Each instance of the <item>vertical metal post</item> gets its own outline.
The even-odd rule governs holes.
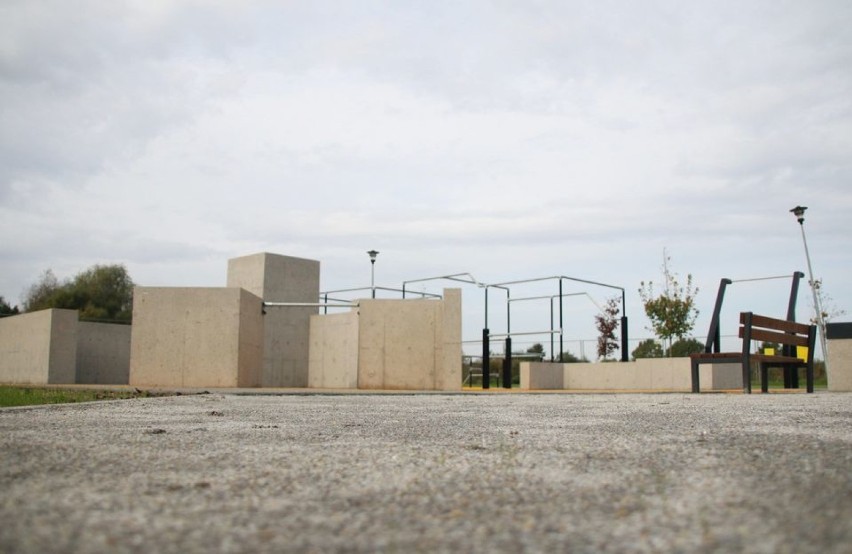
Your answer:
[[[560,363],[564,362],[563,361],[563,349],[564,351],[563,342],[563,282],[561,278],[559,280],[559,329],[560,333],[559,340],[559,348],[560,346],[559,359]]]
[[[796,321],[796,306],[800,279],[805,276],[803,272],[795,271],[792,277],[791,291],[788,305],[787,316],[788,321]],[[799,389],[798,368],[784,367],[784,384],[785,388],[790,388]],[[783,350],[784,355],[793,356],[797,356],[796,347],[792,345],[784,345]]]
[[[628,335],[628,319],[626,315],[626,294],[624,289],[622,289],[622,307],[621,330],[621,361],[625,362],[629,361],[629,357],[628,346],[629,342]]]
[[[551,362],[555,362],[554,339],[553,331],[554,319],[554,314],[553,299],[551,296],[550,301],[550,324],[549,328],[550,332],[550,344]]]
[[[512,341],[510,336],[507,336],[505,340],[505,354],[503,363],[502,386],[505,389],[512,389]]]
[[[483,328],[482,341],[483,346],[482,355],[482,389],[490,389],[490,336],[488,328]]]

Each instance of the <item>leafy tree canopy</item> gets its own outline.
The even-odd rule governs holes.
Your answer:
[[[704,344],[696,339],[692,338],[681,339],[673,343],[669,351],[670,357],[686,357],[693,353],[704,352]]]
[[[642,341],[638,344],[637,348],[633,350],[632,355],[633,359],[646,358],[660,358],[664,357],[664,352],[662,347],[655,339],[647,339]]]
[[[95,265],[80,273],[70,280],[60,282],[50,269],[46,270],[38,281],[29,288],[24,303],[24,311],[29,312],[51,308],[74,309],[79,310],[81,319],[130,321],[132,314],[132,296],[134,284],[125,267],[119,265]]]

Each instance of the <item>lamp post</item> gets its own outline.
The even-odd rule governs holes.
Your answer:
[[[826,370],[828,369],[827,354],[827,347],[825,333],[826,331],[822,308],[819,295],[817,291],[818,286],[814,278],[806,237],[803,224],[804,220],[804,214],[808,207],[797,206],[789,211],[794,214],[800,226],[806,257],[809,274],[809,283],[812,290],[814,306],[816,313],[816,320],[819,328],[820,342],[824,357]]]
[[[379,252],[374,250],[371,250],[366,253],[369,255],[371,263],[371,284],[372,298],[375,299],[376,290],[375,289],[375,264],[376,258]]]

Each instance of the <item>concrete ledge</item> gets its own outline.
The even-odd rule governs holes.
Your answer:
[[[691,390],[690,358],[650,358],[627,362],[595,363],[571,363],[521,362],[521,390],[546,390],[561,389],[577,391],[632,391],[687,392]],[[741,370],[739,364],[706,364],[700,367],[701,390],[722,390],[742,388]]]

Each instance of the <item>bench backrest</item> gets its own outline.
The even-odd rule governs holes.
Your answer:
[[[740,319],[739,337],[793,346],[804,346],[813,349],[813,339],[815,327],[810,325],[758,315],[748,312],[741,312]]]

